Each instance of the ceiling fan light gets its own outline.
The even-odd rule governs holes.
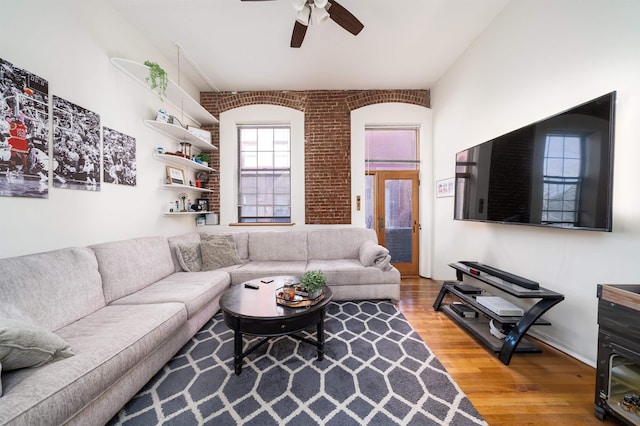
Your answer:
[[[308,26],[311,12],[310,8],[306,3],[298,13],[296,19],[296,21],[303,25]]]
[[[301,11],[307,2],[307,0],[293,0],[292,3],[295,10],[300,11]]]
[[[325,8],[328,2],[328,0],[314,0],[314,3],[317,8]]]
[[[316,8],[314,4],[312,15],[311,13],[311,16],[313,24],[319,24],[327,20],[330,16],[328,12],[323,8],[317,7]]]

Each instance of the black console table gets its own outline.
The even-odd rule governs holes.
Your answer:
[[[456,277],[459,282],[444,282],[433,306],[436,311],[441,310],[490,349],[499,354],[499,358],[504,364],[508,365],[514,352],[542,352],[539,348],[528,340],[523,337],[532,325],[552,325],[548,322],[540,318],[545,312],[564,299],[563,295],[538,286],[535,282],[483,264],[472,262],[457,262],[448,265],[456,270]],[[523,299],[539,299],[521,316],[501,316],[476,301],[476,296],[493,295],[483,288],[481,294],[473,294],[456,289],[456,284],[460,284],[465,276],[471,277],[509,295]],[[443,299],[447,294],[451,294],[478,313],[476,317],[466,317],[462,316],[452,309],[450,304],[443,304]],[[489,323],[491,319],[507,331],[505,339],[500,339],[491,335]]]

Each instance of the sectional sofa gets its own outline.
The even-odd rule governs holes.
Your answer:
[[[219,309],[219,297],[230,285],[258,277],[280,275],[300,275],[309,270],[323,270],[336,300],[375,299],[399,299],[400,273],[389,264],[388,250],[378,245],[374,231],[360,228],[330,228],[310,231],[238,232],[227,235],[191,233],[173,237],[148,237],[59,250],[0,260],[0,425],[67,424],[101,424],[106,422],[162,368]]]

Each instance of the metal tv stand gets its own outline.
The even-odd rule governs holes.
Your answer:
[[[542,315],[552,307],[564,299],[563,295],[538,286],[534,282],[495,268],[473,262],[456,262],[448,265],[456,270],[456,277],[459,282],[444,282],[440,291],[433,305],[435,311],[441,310],[491,350],[499,354],[498,358],[507,366],[510,362],[511,358],[515,352],[542,352],[539,348],[524,337],[527,332],[532,325],[552,325],[548,321],[541,319]],[[493,295],[483,287],[481,294],[468,293],[456,288],[456,284],[460,284],[466,275],[490,286],[494,289],[519,299],[540,299],[521,316],[501,316],[477,302],[475,297],[479,295]],[[443,304],[443,299],[447,294],[451,294],[478,313],[477,317],[468,317],[462,316],[452,309],[450,304]],[[500,339],[491,334],[489,325],[490,320],[498,323],[508,333],[504,339]],[[484,270],[491,271],[500,277],[490,274]],[[524,284],[528,286],[538,288],[528,288],[518,284]]]

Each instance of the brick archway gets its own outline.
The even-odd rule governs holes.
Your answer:
[[[243,106],[265,104],[284,106],[305,112],[305,215],[307,224],[351,224],[351,187],[350,112],[355,109],[378,103],[404,103],[430,107],[430,92],[426,90],[313,90],[311,91],[258,91],[234,93],[230,92],[207,92],[201,94],[201,104],[217,118],[222,112]],[[212,211],[219,211],[219,174],[214,173],[207,186],[215,192],[209,196]],[[211,167],[219,169],[220,154],[217,150],[212,156]],[[216,127],[212,129],[212,142],[219,147],[219,133]]]

